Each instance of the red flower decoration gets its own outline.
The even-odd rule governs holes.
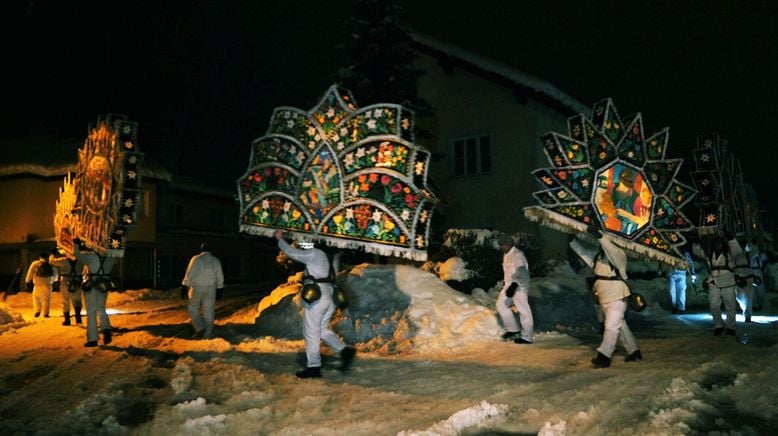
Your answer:
[[[402,187],[401,183],[398,182],[393,185],[390,190],[391,190],[392,193],[397,193],[401,192],[403,188]]]
[[[384,175],[381,177],[381,181],[382,185],[388,185],[391,181],[391,180],[390,176],[386,175]]]

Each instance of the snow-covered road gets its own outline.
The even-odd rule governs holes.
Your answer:
[[[476,343],[461,348],[422,354],[362,354],[348,375],[325,367],[323,380],[298,380],[292,375],[299,365],[302,342],[257,338],[252,334],[257,298],[251,295],[233,296],[219,303],[217,338],[203,342],[186,339],[192,333],[183,302],[161,291],[131,291],[109,297],[115,333],[113,344],[95,349],[83,349],[84,328],[60,326],[62,318],[33,319],[27,293],[10,297],[8,308],[21,314],[29,324],[18,324],[0,335],[0,434],[19,434],[398,434],[577,434],[770,434],[778,425],[778,330],[770,317],[750,325],[738,324],[738,337],[713,337],[705,314],[673,316],[656,307],[629,319],[646,360],[626,364],[618,352],[610,369],[590,369],[589,361],[600,338],[592,329],[566,329],[538,334],[534,344],[526,347],[504,342]],[[55,294],[52,307],[57,308],[59,295]]]

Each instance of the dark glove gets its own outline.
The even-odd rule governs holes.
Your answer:
[[[705,280],[702,285],[703,290],[707,291],[710,288],[711,282],[707,280]]]
[[[603,236],[601,231],[598,227],[591,225],[587,227],[587,233],[596,239],[600,239]]]
[[[188,286],[184,285],[182,285],[181,288],[181,299],[188,299]]]
[[[217,288],[216,291],[215,299],[217,300],[221,300],[223,297],[223,293],[224,289],[222,288]]]
[[[744,289],[746,288],[747,284],[747,282],[745,278],[739,275],[735,275],[735,278],[736,284],[739,288]]]
[[[28,292],[32,292],[34,285],[33,287],[33,282],[30,282],[26,283],[26,289]]]
[[[518,284],[514,282],[507,288],[506,293],[506,297],[508,298],[512,298],[515,294],[518,287]]]

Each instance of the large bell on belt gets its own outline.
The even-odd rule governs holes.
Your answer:
[[[301,292],[301,297],[306,303],[311,304],[318,300],[321,296],[321,291],[317,283],[308,283],[303,285]]]
[[[628,304],[630,309],[636,312],[640,312],[646,308],[647,304],[643,296],[639,293],[633,292],[629,297]]]
[[[335,285],[333,290],[333,294],[332,299],[337,308],[342,309],[346,309],[349,305],[349,303],[346,295],[344,289],[339,286]]]

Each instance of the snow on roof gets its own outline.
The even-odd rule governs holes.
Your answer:
[[[456,46],[438,40],[432,37],[414,32],[411,36],[412,40],[422,47],[429,49],[436,55],[442,54],[459,60],[468,64],[481,71],[497,75],[520,86],[526,87],[551,99],[575,113],[589,113],[590,108],[546,81],[535,77],[527,73],[494,60],[486,58]]]
[[[83,140],[73,139],[67,139],[63,140],[43,135],[34,135],[25,137],[0,139],[0,148],[3,154],[0,164],[0,177],[28,174],[43,177],[52,177],[63,176],[68,173],[76,171],[77,157],[77,151],[83,144]],[[170,172],[148,155],[144,155],[143,163],[141,167],[141,176],[170,182],[172,176]]]

